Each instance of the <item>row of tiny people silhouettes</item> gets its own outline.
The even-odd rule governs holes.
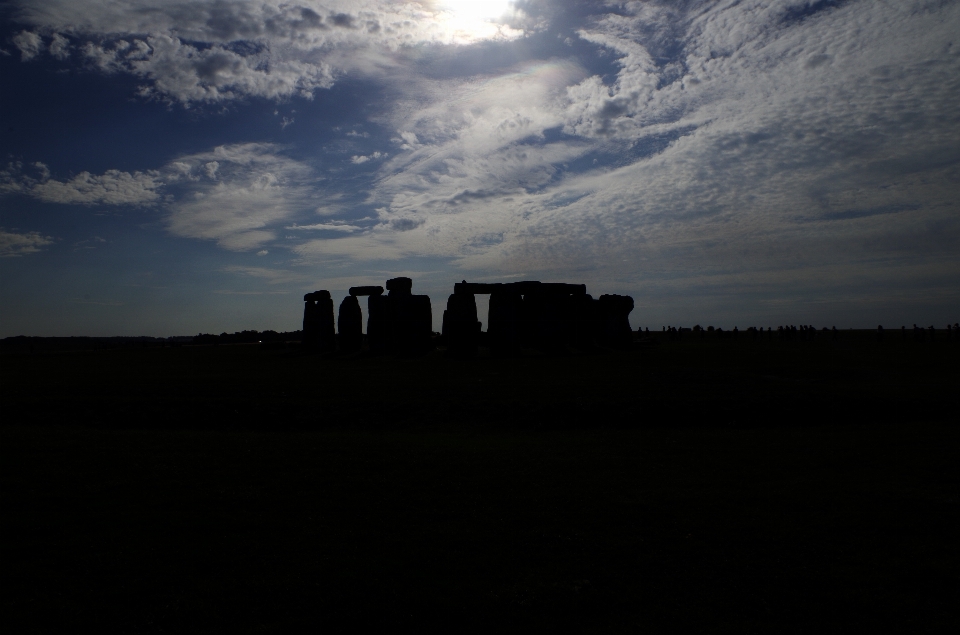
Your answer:
[[[913,338],[916,341],[925,341],[928,337],[932,340],[935,338],[936,328],[932,325],[925,328],[921,327],[914,323],[912,328]],[[946,339],[951,340],[956,336],[960,338],[960,323],[946,324]],[[884,336],[884,329],[882,325],[878,325],[877,330],[877,339],[882,340]],[[902,340],[906,340],[908,336],[907,326],[901,326],[900,331]]]
[[[730,331],[725,331],[720,327],[709,326],[704,328],[698,324],[691,328],[667,326],[662,326],[662,332],[666,333],[671,339],[679,339],[683,332],[690,332],[698,334],[702,337],[706,334],[728,335],[735,337],[739,335],[740,329],[736,326]],[[812,338],[816,332],[816,328],[811,325],[802,325],[798,327],[794,325],[781,326],[776,329],[779,338],[790,337]],[[751,326],[743,331],[755,338],[764,333],[764,328]],[[766,332],[770,338],[774,332],[772,327],[767,327]],[[832,330],[835,334],[838,330],[834,326]],[[823,327],[823,331],[828,331],[827,327]]]
[[[679,339],[684,332],[698,333],[702,335],[706,333],[729,334],[736,337],[740,331],[736,325],[732,331],[725,332],[722,328],[709,327],[705,329],[698,325],[690,328],[667,326],[662,326],[662,332],[672,339]],[[812,339],[817,333],[817,329],[811,325],[802,325],[798,328],[793,325],[779,326],[776,331],[779,339],[797,337],[801,339]],[[912,331],[915,340],[922,341],[928,338],[933,339],[937,330],[932,326],[922,328],[914,324]],[[960,323],[946,324],[946,339],[950,340],[956,337],[960,337]],[[745,331],[754,337],[758,337],[764,333],[764,327],[749,327]],[[823,327],[820,332],[831,333],[835,339],[840,331],[834,325],[832,328]],[[877,339],[883,339],[884,329],[882,325],[877,325]],[[907,339],[907,330],[905,326],[901,326],[901,339]],[[767,337],[772,337],[774,332],[772,327],[766,327]],[[639,327],[638,333],[643,333],[643,327]],[[649,333],[648,327],[645,333]]]

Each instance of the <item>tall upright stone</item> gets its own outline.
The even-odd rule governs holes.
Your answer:
[[[333,303],[329,291],[321,290],[304,295],[305,306],[303,332],[303,341],[308,349],[324,352],[330,352],[335,350],[336,345]]]
[[[407,277],[398,277],[387,280],[385,285],[389,295],[393,297],[402,296],[408,296],[412,294],[412,279]]]
[[[432,305],[429,296],[413,294],[407,298],[408,307],[403,311],[405,327],[405,333],[403,342],[404,352],[417,353],[427,351],[432,347],[433,341]]]
[[[368,309],[367,336],[371,352],[385,350],[384,322],[386,318],[382,296],[384,289],[380,286],[359,286],[349,288],[349,296],[355,299],[364,296],[368,296]],[[361,334],[358,339],[362,342],[362,312],[360,318],[360,328]],[[359,303],[357,299],[357,310],[359,313]]]
[[[408,354],[422,352],[429,349],[432,343],[432,314],[429,296],[412,294],[412,279],[405,277],[392,278],[386,282],[387,295],[382,295],[383,287],[357,287],[351,289],[351,294],[369,293],[367,334],[370,350],[376,353],[392,352],[399,354]]]
[[[390,314],[389,297],[382,295],[370,295],[368,299],[367,337],[370,351],[374,353],[385,353],[388,349],[389,342]]]
[[[412,279],[405,277],[398,277],[386,281],[389,319],[387,349],[399,354],[410,354],[422,352],[430,348],[432,340],[432,312],[429,296],[412,294]]]
[[[632,341],[632,330],[629,323],[629,315],[634,307],[633,297],[611,294],[599,296],[597,307],[601,340],[604,345],[620,348],[629,347]]]
[[[523,346],[531,346],[546,350],[557,349],[576,342],[577,336],[579,310],[588,298],[584,284],[544,283],[537,281],[524,281],[509,283],[468,283],[464,281],[454,285],[454,295],[464,297],[490,293],[487,340],[493,352],[502,353],[519,350]],[[455,349],[466,341],[467,347],[463,352],[469,355],[469,341],[462,339],[473,337],[473,322],[468,301],[451,296],[446,314],[445,331],[454,334],[447,338]]]
[[[312,297],[312,293],[304,295],[304,311],[302,327],[302,343],[305,348],[310,349],[315,349],[317,344],[319,329],[317,325],[317,315],[318,307]]]
[[[345,352],[355,352],[362,349],[362,312],[357,296],[349,295],[342,300],[339,310],[337,324],[338,328],[340,349]]]
[[[443,322],[442,333],[447,345],[448,352],[455,357],[472,357],[477,355],[481,325],[477,318],[477,311],[475,295],[470,291],[456,291],[448,297],[447,307],[443,314]]]
[[[571,312],[571,295],[562,291],[551,291],[546,294],[543,303],[543,311],[540,317],[539,334],[542,348],[548,350],[561,350],[568,344],[572,343],[573,327]]]
[[[520,327],[523,308],[523,299],[520,294],[508,288],[494,290],[490,293],[488,316],[487,332],[491,350],[496,354],[512,354],[518,352],[521,346]]]
[[[570,324],[571,332],[571,341],[574,347],[583,350],[592,349],[597,343],[599,338],[598,301],[588,294],[571,296],[570,304],[571,320]]]
[[[382,295],[384,291],[383,287],[378,285],[376,286],[365,286],[351,287],[349,290],[349,295],[356,297],[367,296]]]
[[[575,309],[586,295],[585,285],[525,282],[517,283],[524,290],[521,329],[522,337],[527,345],[546,351],[559,350],[575,343],[576,323]]]

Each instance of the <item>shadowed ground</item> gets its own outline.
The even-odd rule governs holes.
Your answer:
[[[320,625],[449,625],[459,630],[539,626],[587,631],[836,632],[889,630],[948,632],[957,622],[951,603],[958,595],[960,492],[956,455],[957,342],[875,341],[870,333],[846,333],[837,341],[687,339],[641,350],[590,355],[454,361],[435,353],[420,359],[326,358],[240,346],[3,355],[2,560],[13,590],[3,596],[2,613],[22,631],[120,630],[126,632],[282,632]]]

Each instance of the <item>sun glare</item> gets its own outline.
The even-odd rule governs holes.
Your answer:
[[[444,11],[445,10],[455,14],[459,17],[464,19],[485,20],[483,21],[499,18],[509,11],[513,2],[510,0],[442,0],[438,3]]]
[[[522,31],[514,29],[499,20],[510,15],[515,9],[513,0],[435,0],[431,6],[439,12],[437,17],[450,35],[452,42],[469,43],[488,38],[512,38],[522,35]]]

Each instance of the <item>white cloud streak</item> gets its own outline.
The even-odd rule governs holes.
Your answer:
[[[281,147],[270,144],[236,144],[217,147],[213,151],[180,157],[158,170],[130,173],[110,169],[100,176],[84,172],[68,180],[55,180],[46,165],[39,163],[26,166],[21,162],[13,162],[0,172],[0,194],[29,196],[44,202],[67,205],[155,207],[165,214],[166,228],[175,236],[216,241],[223,248],[235,251],[255,250],[277,238],[276,231],[299,215],[314,216],[321,180],[311,167],[283,156]],[[303,226],[304,229],[327,229],[350,232],[361,228],[332,223],[328,227],[323,225]]]
[[[51,40],[50,53],[62,60],[68,53],[65,35],[76,40],[86,62],[104,72],[127,72],[144,80],[140,94],[186,104],[216,102],[251,96],[279,99],[296,95],[310,97],[315,90],[330,87],[341,73],[356,72],[378,75],[397,65],[396,56],[406,49],[423,45],[469,43],[481,40],[515,38],[523,33],[504,22],[470,19],[425,3],[378,0],[302,0],[296,4],[275,0],[192,0],[188,2],[161,2],[157,0],[119,0],[107,3],[91,0],[19,0],[14,15],[18,22],[32,26],[13,38],[25,61],[39,56],[45,47],[43,36]]]
[[[55,33],[65,34],[58,50],[84,53],[102,71],[132,73],[144,79],[144,93],[188,104],[252,95],[279,98],[326,87],[344,70],[366,73],[406,94],[374,123],[393,130],[391,152],[356,153],[344,160],[376,170],[367,204],[379,214],[370,228],[357,221],[310,223],[322,193],[316,168],[285,157],[283,147],[260,144],[235,145],[177,159],[155,173],[108,173],[65,181],[0,173],[0,188],[84,203],[107,201],[106,178],[136,204],[149,204],[163,187],[169,230],[177,236],[214,240],[228,250],[253,250],[284,243],[305,260],[379,261],[416,256],[451,260],[464,269],[497,275],[513,271],[616,280],[634,287],[654,280],[679,285],[768,285],[770,279],[794,280],[805,269],[835,280],[935,267],[958,274],[960,151],[960,51],[955,43],[960,23],[960,4],[923,1],[858,1],[821,5],[795,0],[774,3],[747,0],[694,3],[631,2],[611,6],[576,31],[581,41],[617,60],[612,75],[591,74],[582,62],[552,58],[518,64],[508,72],[467,78],[418,78],[407,68],[399,81],[383,71],[406,65],[409,47],[471,40],[443,28],[443,17],[411,4],[291,5],[266,2],[170,4],[161,12],[119,11],[152,3],[23,3],[19,16],[43,38],[23,36],[16,46],[27,60],[54,49]],[[341,237],[307,238],[309,230],[343,233]],[[276,243],[281,228],[297,235]],[[514,37],[504,31],[476,37]]]
[[[960,100],[960,53],[952,43],[960,23],[960,5],[920,2],[849,3],[798,19],[789,13],[809,3],[707,3],[688,14],[656,3],[631,3],[626,15],[606,15],[580,31],[581,37],[616,54],[621,70],[610,84],[595,75],[581,79],[569,68],[551,85],[531,69],[458,90],[447,84],[429,93],[435,98],[425,106],[397,110],[398,144],[405,152],[386,163],[372,197],[385,221],[402,215],[421,219],[420,230],[401,235],[381,234],[356,239],[358,253],[376,253],[373,241],[380,235],[389,251],[453,257],[466,269],[546,271],[624,277],[635,282],[654,273],[670,276],[836,264],[911,258],[952,260],[960,235],[955,185],[960,181],[960,115],[954,105]],[[649,52],[674,37],[684,53],[670,60]],[[598,167],[567,170],[566,164],[592,155],[602,157]],[[559,126],[568,136],[540,143],[546,131]]]
[[[388,154],[379,151],[375,151],[369,155],[355,155],[351,157],[351,163],[359,165],[371,161],[377,160],[381,160],[387,158]]]
[[[27,31],[22,31],[12,38],[12,43],[19,49],[22,61],[27,61],[36,57],[42,52],[45,47],[41,37],[35,33]]]
[[[276,269],[265,267],[259,267],[239,266],[233,265],[223,269],[224,272],[230,273],[263,281],[270,285],[299,284],[307,283],[313,281],[313,277],[303,272],[292,271],[283,269]]]
[[[332,231],[349,233],[363,230],[363,228],[355,225],[332,223],[316,223],[318,224],[300,225],[295,224],[291,226],[286,227],[287,230],[300,231]]]
[[[0,258],[18,257],[41,252],[45,246],[52,245],[54,241],[52,237],[43,235],[35,231],[31,232],[22,233],[14,231],[6,231],[0,228]]]
[[[164,184],[158,171],[136,172],[131,173],[117,170],[109,170],[98,176],[85,171],[66,181],[51,179],[49,170],[42,162],[27,166],[36,176],[25,174],[23,162],[11,162],[4,170],[0,170],[0,193],[17,193],[27,195],[48,203],[92,205],[125,205],[140,206],[152,204],[159,200],[159,190]]]
[[[242,144],[218,147],[211,152],[182,157],[171,163],[167,170],[175,194],[167,221],[168,230],[176,236],[213,240],[226,249],[240,251],[257,249],[276,238],[276,227],[315,204],[317,178],[309,166],[284,157],[277,146],[266,144]]]

